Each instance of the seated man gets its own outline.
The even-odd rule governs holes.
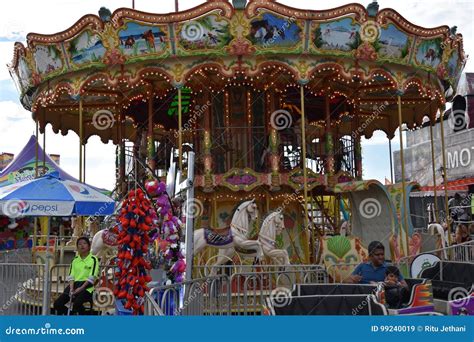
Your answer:
[[[99,262],[97,257],[92,255],[90,252],[91,243],[87,237],[79,237],[76,243],[78,254],[73,260],[70,267],[69,275],[66,280],[69,284],[64,291],[54,303],[54,308],[57,315],[65,315],[69,309],[66,306],[67,303],[72,302],[72,312],[80,315],[84,315],[85,311],[83,304],[88,302],[92,303],[94,287],[94,283],[98,276],[99,272]]]
[[[380,241],[373,241],[368,245],[369,261],[364,263],[359,264],[348,278],[343,281],[347,283],[362,284],[369,284],[373,283],[384,282],[386,277],[387,265],[385,262],[385,247]],[[399,281],[401,286],[407,288],[407,284],[400,273]]]

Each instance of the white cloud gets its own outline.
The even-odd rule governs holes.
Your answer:
[[[0,152],[6,152],[18,154],[31,136],[35,134],[35,124],[31,117],[31,113],[25,110],[20,104],[9,101],[4,101],[0,103],[0,127]],[[115,149],[112,144],[106,144],[101,143],[98,137],[91,137],[86,148],[86,182],[92,185],[106,188],[112,190],[115,184],[115,157],[114,153]],[[79,174],[79,146],[78,137],[75,133],[71,132],[66,136],[53,133],[50,125],[48,125],[46,131],[46,152],[50,154],[61,154],[61,167],[68,173],[77,178]],[[43,143],[43,135],[41,134],[39,139],[41,146]]]

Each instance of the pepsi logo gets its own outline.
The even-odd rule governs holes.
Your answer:
[[[88,190],[84,187],[78,186],[80,185],[73,184],[69,184],[69,188],[74,191],[83,195],[88,195],[90,194]]]

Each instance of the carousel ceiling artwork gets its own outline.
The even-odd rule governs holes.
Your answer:
[[[141,104],[152,96],[157,104],[172,101],[178,88],[185,87],[191,90],[191,98],[202,93],[204,89],[216,93],[232,85],[244,85],[256,91],[266,91],[271,88],[283,96],[287,105],[298,104],[297,97],[292,95],[292,89],[304,85],[306,91],[314,96],[315,101],[307,100],[309,109],[316,112],[320,107],[317,102],[317,96],[330,95],[332,107],[344,102],[344,107],[331,123],[342,133],[351,134],[353,123],[367,121],[360,135],[370,138],[375,130],[383,130],[390,139],[399,125],[397,97],[401,95],[403,121],[410,128],[420,125],[425,114],[434,120],[436,113],[446,102],[445,92],[450,88],[455,89],[466,61],[462,35],[447,26],[424,28],[411,23],[393,9],[369,9],[354,3],[327,10],[308,10],[293,8],[271,0],[250,0],[243,9],[233,7],[229,1],[209,0],[194,8],[177,13],[155,14],[124,8],[98,16],[90,14],[83,16],[72,26],[59,33],[48,35],[32,33],[27,35],[27,44],[16,43],[10,70],[21,91],[22,104],[38,121],[42,131],[48,122],[56,132],[78,131],[79,99],[85,113],[84,139],[96,134],[105,142],[111,140],[115,143],[122,137],[131,137]],[[114,119],[126,123],[125,131],[99,129],[90,124],[92,114],[99,110],[108,110],[115,114]],[[167,120],[169,105],[159,115],[154,127],[158,134],[171,130]],[[309,114],[309,126],[316,130],[324,124],[324,117]],[[374,108],[384,106],[383,112],[374,116]],[[193,112],[196,101],[191,100],[189,113]]]

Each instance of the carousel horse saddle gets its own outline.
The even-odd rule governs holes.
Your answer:
[[[247,255],[252,255],[257,254],[257,250],[253,249],[245,249],[241,247],[235,246],[235,250],[240,254]]]
[[[226,227],[224,228],[220,228],[216,229],[210,228],[205,228],[204,230],[204,234],[207,244],[213,246],[223,246],[232,243],[233,239],[230,227]]]
[[[117,246],[118,244],[118,235],[113,232],[109,230],[105,230],[102,234],[103,243],[109,246]]]

